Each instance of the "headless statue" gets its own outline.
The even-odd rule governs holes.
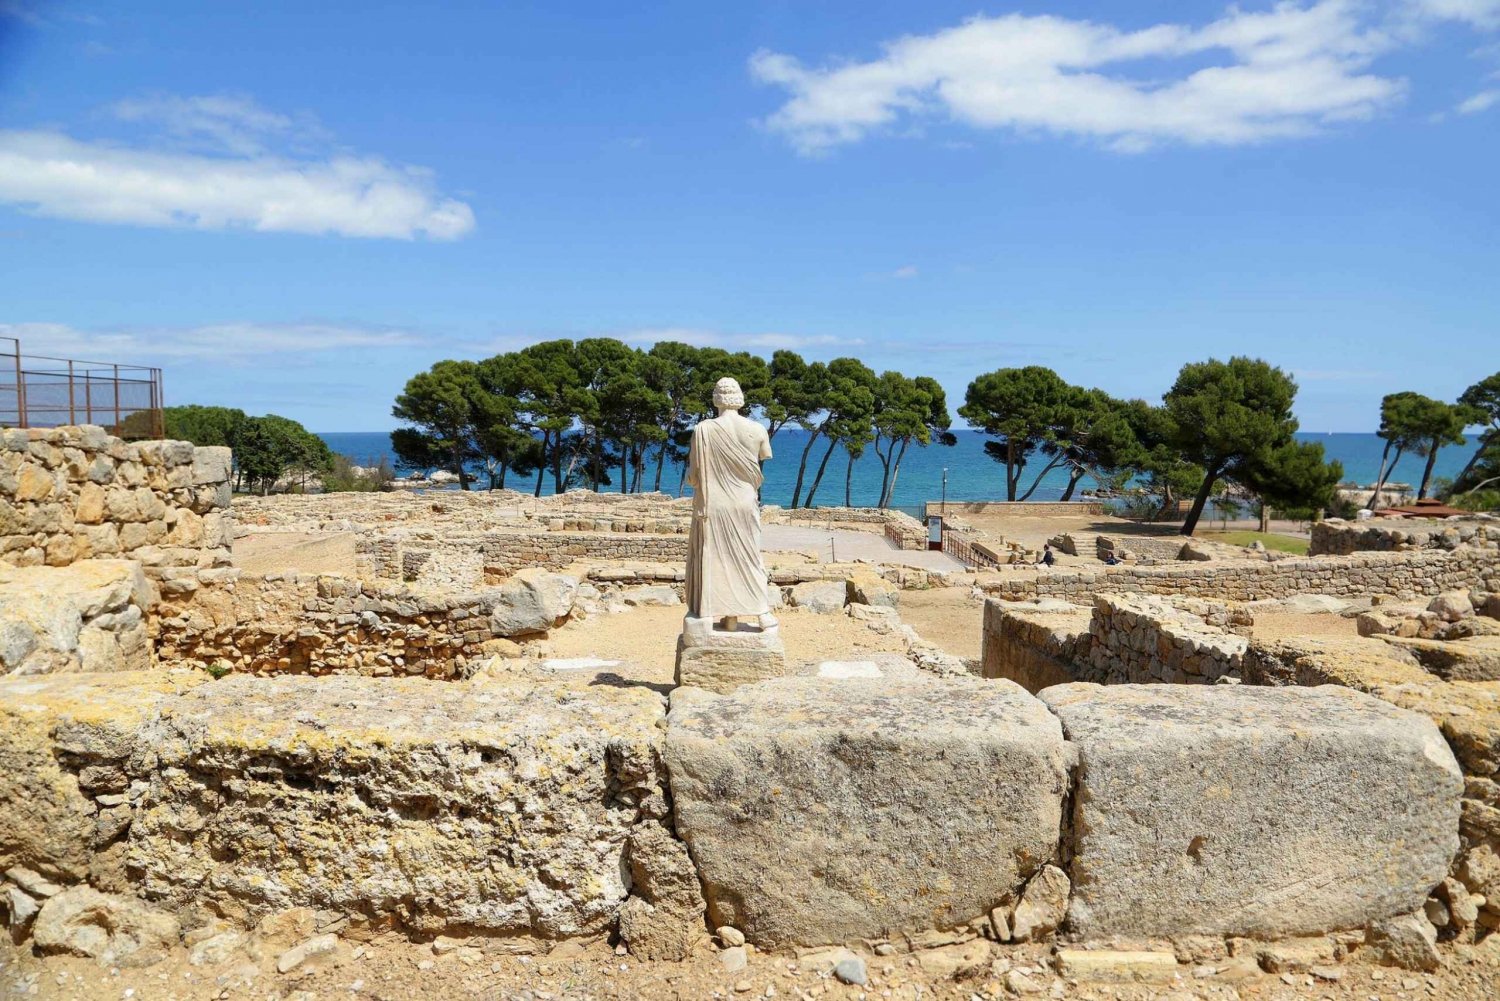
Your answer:
[[[724,377],[715,385],[713,401],[719,417],[698,423],[691,438],[686,481],[694,490],[685,584],[689,616],[719,621],[719,629],[736,631],[741,617],[755,618],[763,627],[770,610],[766,592],[767,577],[761,554],[761,531],[758,494],[762,479],[759,462],[772,457],[767,429],[739,413],[745,401],[737,380]]]

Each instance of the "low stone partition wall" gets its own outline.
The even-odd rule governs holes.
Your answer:
[[[1251,625],[1250,613],[1220,603],[1186,597],[1171,599],[1139,595],[1097,595],[1089,608],[1047,598],[1028,602],[987,601],[985,609],[981,670],[983,677],[1011,679],[1033,692],[1050,685],[1079,681],[1106,684],[1143,683],[1212,683],[1224,677],[1239,678],[1249,640],[1233,631]]]
[[[1500,550],[1500,520],[1484,517],[1439,520],[1391,519],[1375,519],[1364,521],[1348,521],[1340,519],[1326,519],[1311,526],[1310,555],[1345,555],[1356,552],[1404,552],[1418,550],[1454,550],[1462,546]]]
[[[682,959],[712,926],[728,923],[761,948],[787,949],[860,939],[880,953],[984,936],[1004,941],[1206,935],[1269,938],[1353,929],[1419,910],[1445,876],[1458,839],[1462,778],[1432,721],[1349,689],[1068,685],[1031,696],[1013,684],[895,672],[882,677],[782,678],[719,695],[679,688],[667,713],[660,695],[642,687],[291,677],[210,679],[206,673],[149,671],[0,679],[0,870],[16,937],[51,931],[80,905],[98,916],[98,930],[80,947],[121,966],[215,919],[232,929],[298,906],[365,931],[497,936],[512,951],[616,931],[636,955]]]
[[[959,501],[950,499],[944,502],[940,500],[929,500],[924,505],[928,515],[944,512],[951,517],[979,514],[1022,517],[1101,516],[1107,513],[1104,502],[1095,500],[1060,502],[1032,501],[1012,502],[990,501]]]
[[[543,534],[515,535],[497,533],[486,537],[481,548],[484,556],[483,578],[486,583],[495,583],[506,579],[523,569],[538,566],[556,570],[565,568],[583,560],[607,560],[669,562],[685,565],[688,557],[687,535],[605,534],[550,532]]]
[[[396,527],[417,523],[443,526],[467,535],[509,526],[532,527],[536,530],[678,531],[691,513],[691,500],[657,493],[627,494],[573,490],[560,495],[533,497],[529,491],[476,489],[468,491],[435,488],[416,492],[408,491],[320,494],[283,494],[235,499],[240,523],[254,529],[292,531],[353,531]],[[637,528],[613,528],[616,523]]]
[[[682,534],[664,535],[539,531],[499,531],[471,536],[453,536],[427,531],[362,535],[356,542],[356,569],[361,577],[372,580],[399,581],[433,587],[468,587],[499,584],[527,567],[558,571],[588,560],[632,560],[686,564],[688,539]]]
[[[230,451],[225,448],[195,448],[191,443],[171,441],[126,442],[108,435],[102,427],[87,425],[50,429],[0,430],[0,560],[15,566],[64,566],[92,558],[126,558],[139,561],[152,576],[161,568],[224,566],[230,561]]]
[[[927,531],[922,522],[904,512],[878,508],[828,507],[807,509],[801,508],[787,509],[769,505],[762,508],[762,523],[767,524],[788,524],[880,532],[900,550],[922,550],[927,548]]]
[[[1089,630],[1093,612],[1091,608],[1051,599],[1014,602],[990,600],[985,603],[980,673],[984,678],[1012,680],[1031,692],[1080,679],[1078,665],[1086,663],[1093,640]]]
[[[1189,562],[1168,566],[1122,566],[1083,571],[1054,570],[1021,577],[998,576],[978,583],[992,597],[1013,601],[1044,597],[1085,604],[1099,593],[1137,593],[1193,596],[1235,601],[1250,601],[1288,597],[1300,594],[1323,594],[1348,597],[1383,595],[1405,598],[1462,589],[1500,590],[1500,551],[1464,547],[1454,551],[1426,551],[1403,553],[1364,553],[1339,557],[1294,558],[1269,562],[1252,560],[1240,562]]]
[[[330,575],[251,575],[232,570],[215,583],[164,598],[154,621],[158,659],[163,666],[190,666],[214,671],[265,674],[355,674],[373,677],[413,675],[439,679],[465,678],[492,655],[498,640],[542,634],[570,615],[578,588],[576,579],[533,569],[517,575],[503,586],[439,593]]]

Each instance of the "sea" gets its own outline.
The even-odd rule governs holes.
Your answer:
[[[980,431],[960,430],[954,446],[909,447],[905,456],[893,496],[893,506],[914,511],[927,501],[995,500],[1004,498],[1004,468],[982,451],[986,436]],[[1343,463],[1345,483],[1370,484],[1377,478],[1384,442],[1374,433],[1298,433],[1299,440],[1322,443],[1327,457]],[[776,456],[765,465],[764,503],[785,505],[790,504],[800,458],[808,433],[799,428],[783,429],[771,442]],[[347,456],[358,465],[374,465],[385,458],[401,469],[392,451],[388,432],[330,432],[319,434],[334,452]],[[852,506],[872,506],[878,502],[882,468],[872,448],[853,464],[849,495]],[[834,452],[815,498],[817,507],[844,504],[847,455],[840,448]],[[1470,444],[1441,449],[1435,462],[1434,477],[1454,477],[1461,471],[1475,445],[1471,437]],[[1420,482],[1425,459],[1413,454],[1402,457],[1390,479],[1415,485]],[[1030,500],[1058,500],[1066,485],[1066,473],[1060,469],[1047,474]],[[662,491],[677,494],[683,470],[669,460],[662,477]],[[529,492],[535,488],[534,474],[526,477],[508,476],[506,487]],[[810,484],[826,446],[820,441],[814,445],[806,480]],[[642,481],[648,489],[654,482],[655,458],[653,453]],[[1094,485],[1091,477],[1085,476],[1074,495]],[[543,478],[543,494],[553,492],[550,474]],[[476,487],[489,484],[486,476],[480,475]],[[617,469],[615,483],[605,489],[619,490]]]

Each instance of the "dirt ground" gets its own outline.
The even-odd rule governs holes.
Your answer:
[[[250,574],[285,573],[355,575],[355,548],[356,536],[352,533],[315,533],[273,532],[249,534],[233,541],[234,564]]]
[[[1348,638],[1359,637],[1356,620],[1331,613],[1306,614],[1302,613],[1270,613],[1257,610],[1254,614],[1253,636],[1258,639],[1273,640],[1303,637],[1332,638]]]
[[[597,614],[581,621],[571,621],[549,635],[550,658],[565,659],[591,658],[626,661],[640,670],[628,673],[627,680],[671,685],[674,676],[676,643],[681,632],[685,605],[640,607],[616,614]],[[878,633],[862,622],[841,614],[819,614],[788,607],[775,612],[790,663],[831,660],[855,660],[877,652],[904,652],[904,644],[898,636]]]
[[[1155,985],[1121,985],[1065,980],[1054,973],[1045,947],[989,945],[989,961],[958,980],[923,967],[919,956],[866,957],[870,981],[863,987],[842,984],[827,974],[803,968],[794,955],[750,953],[746,967],[731,973],[708,944],[684,962],[639,962],[604,943],[561,945],[547,955],[509,955],[501,951],[505,940],[475,940],[476,945],[414,943],[389,933],[366,943],[347,939],[326,966],[278,974],[274,961],[288,943],[267,942],[218,965],[191,966],[180,948],[161,964],[141,969],[107,969],[87,959],[59,956],[38,958],[0,941],[0,998],[196,1001],[213,998],[276,1001],[456,999],[495,1001],[596,1001],[619,999],[678,1001],[741,998],[831,999],[835,1001],[986,1001],[1019,997],[1017,986],[1036,998],[1131,1001],[1165,997],[1178,1001],[1280,1001],[1286,999],[1492,1001],[1500,990],[1500,950],[1487,946],[1450,948],[1445,967],[1433,974],[1413,973],[1352,962],[1311,973],[1267,974],[1228,959],[1183,963],[1173,981]]]
[[[945,652],[959,657],[976,659],[981,657],[984,599],[974,595],[972,588],[964,586],[901,591],[898,611],[903,621],[913,627],[925,640],[936,645]]]

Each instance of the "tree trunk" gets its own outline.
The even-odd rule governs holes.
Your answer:
[[[505,483],[508,470],[508,460],[502,462],[500,466],[499,487],[501,490],[505,489]]]
[[[882,507],[887,508],[891,506],[905,452],[910,439],[905,437],[895,457],[889,484]]]
[[[1427,460],[1417,497],[1418,500],[1425,499],[1439,447],[1439,441],[1435,438],[1431,441]]]
[[[548,446],[550,439],[550,431],[545,429],[542,441],[542,451],[541,460],[538,465],[534,496],[540,498],[544,477],[547,468]]]
[[[1387,439],[1383,449],[1375,486],[1367,506],[1371,510],[1375,509],[1380,490],[1387,474],[1386,469],[1386,463],[1391,447],[1391,442]]]
[[[877,434],[873,447],[876,454],[882,465],[882,477],[876,506],[883,509],[887,505],[891,472],[891,463],[895,444],[893,440],[888,442],[887,452],[881,450],[881,436]]]
[[[663,442],[659,451],[655,474],[654,490],[660,493],[662,480],[665,458],[670,442],[670,432],[669,435],[669,440]]]
[[[1023,502],[1027,501],[1032,495],[1039,485],[1041,480],[1049,472],[1062,463],[1063,459],[1060,455],[1048,463],[1037,476],[1027,491],[1018,499]]]
[[[1492,430],[1484,432],[1477,436],[1478,440],[1478,447],[1470,457],[1467,463],[1454,479],[1455,486],[1462,483],[1475,466],[1481,456],[1489,446],[1492,436],[1500,434],[1500,430]]]
[[[854,458],[853,453],[849,453],[846,468],[845,493],[845,507],[852,507],[851,497],[852,469]]]
[[[1081,467],[1075,466],[1071,472],[1068,483],[1060,499],[1063,503],[1071,501],[1077,484],[1085,473],[1085,470]]]
[[[469,479],[467,473],[464,467],[462,452],[456,449],[453,454],[454,470],[458,476],[461,490],[466,491],[470,490]]]
[[[838,443],[836,438],[830,438],[829,445],[820,463],[814,480],[808,492],[804,507],[809,509],[813,507],[813,500],[823,476],[832,453]]]
[[[1020,474],[1020,470],[1016,465],[1015,446],[1014,441],[1008,438],[1006,446],[1006,465],[1007,493],[1006,500],[1013,503],[1016,499],[1016,492],[1017,484]]]
[[[1398,446],[1388,469],[1383,467],[1375,488],[1369,503],[1369,509],[1373,511],[1377,508],[1381,491],[1385,484],[1387,476],[1393,473],[1404,451],[1404,446]]]
[[[790,508],[794,509],[798,507],[807,463],[812,447],[822,432],[822,424],[812,431],[802,453]]]
[[[1194,532],[1214,486],[1219,476],[1219,470],[1205,471],[1205,477],[1181,530],[1180,534],[1191,537]]]

